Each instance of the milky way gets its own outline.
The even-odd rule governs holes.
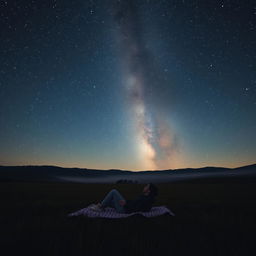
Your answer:
[[[256,32],[256,10],[255,1],[163,0],[90,0],[36,1],[32,0],[14,1],[1,1],[0,81],[0,165],[56,165],[66,167],[75,167],[105,169],[148,170],[190,168],[210,166],[236,167],[255,163],[256,147],[255,135],[256,123]]]
[[[154,87],[162,82],[158,79],[159,75],[154,74],[154,77],[149,78],[151,71],[158,72],[154,68],[154,63],[153,54],[147,50],[143,41],[141,34],[141,30],[138,13],[132,1],[121,1],[115,7],[115,19],[118,26],[119,33],[117,36],[121,50],[124,73],[124,78],[126,82],[126,90],[128,94],[130,106],[132,110],[138,139],[138,146],[143,157],[143,160],[146,168],[154,169],[171,167],[173,157],[178,153],[178,149],[177,137],[174,132],[169,126],[161,109],[156,102],[152,102],[154,90]]]

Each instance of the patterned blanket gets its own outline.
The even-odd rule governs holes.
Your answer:
[[[172,216],[175,216],[175,214],[169,209],[165,206],[159,206],[157,207],[152,207],[150,211],[148,212],[135,212],[127,214],[125,213],[118,213],[114,208],[110,207],[106,207],[104,211],[97,212],[92,210],[88,207],[84,208],[72,213],[68,214],[69,217],[77,216],[82,215],[93,218],[97,217],[104,218],[124,218],[137,214],[143,215],[145,217],[154,217],[159,216],[164,214],[168,214]]]

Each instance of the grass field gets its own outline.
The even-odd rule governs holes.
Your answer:
[[[167,216],[162,216],[149,219],[141,216],[134,216],[124,219],[95,219],[83,217],[67,217],[67,214],[85,207],[89,204],[100,201],[111,189],[116,188],[123,194],[126,199],[132,199],[142,192],[143,184],[92,184],[38,183],[0,183],[1,205],[1,233],[2,251],[8,249],[6,253],[0,255],[25,255],[29,254],[40,255],[233,255],[255,255],[256,221],[256,183],[230,183],[206,184],[202,183],[157,184],[160,193],[155,205],[167,205],[176,215],[175,217]]]

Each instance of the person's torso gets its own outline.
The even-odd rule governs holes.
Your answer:
[[[149,211],[151,209],[153,202],[153,198],[151,196],[141,195],[136,198],[137,199],[131,200],[127,200],[125,205],[124,206],[125,212],[128,213],[139,211]]]

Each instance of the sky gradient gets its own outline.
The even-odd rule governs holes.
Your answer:
[[[211,166],[234,167],[255,163],[256,148],[256,4],[252,1],[162,1],[145,0],[137,1],[78,0],[74,1],[7,1],[0,2],[1,24],[0,63],[0,165],[57,165],[65,167],[74,167],[104,169],[147,170],[170,169]]]

